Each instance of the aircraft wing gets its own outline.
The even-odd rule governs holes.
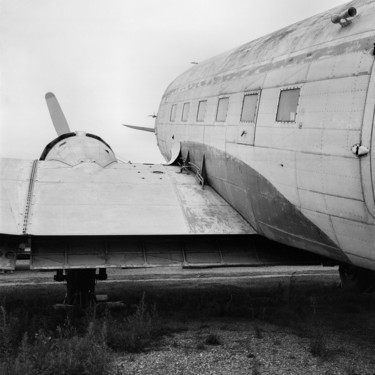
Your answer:
[[[150,235],[229,234],[255,234],[253,228],[209,186],[202,187],[196,180],[193,174],[181,173],[180,168],[175,166],[121,163],[113,163],[104,169],[95,163],[82,163],[72,167],[57,161],[25,161],[13,159],[2,159],[0,164],[1,172],[1,202],[0,233],[7,234],[41,236],[105,236]]]
[[[28,161],[12,159],[0,159],[0,234],[9,248],[0,254],[0,268],[14,270],[15,265],[14,256],[16,237],[20,243],[29,238],[32,246],[31,269],[107,268],[112,267],[147,267],[179,265],[190,266],[202,266],[294,264],[315,264],[313,260],[297,251],[290,253],[288,249],[282,250],[280,243],[274,250],[269,242],[264,243],[249,224],[209,186],[202,187],[197,181],[194,174],[181,173],[181,167],[175,166],[122,163],[115,162],[104,168],[95,163],[81,163],[73,167],[58,161]]]

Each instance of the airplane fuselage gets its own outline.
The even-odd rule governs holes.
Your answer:
[[[374,50],[375,32],[373,21],[375,14],[375,4],[372,0],[350,2],[359,14],[345,27],[331,22],[331,15],[345,11],[349,5],[310,18],[194,66],[171,83],[163,96],[156,122],[158,145],[165,158],[169,161],[174,144],[180,143],[182,158],[204,167],[209,184],[246,219],[257,232],[272,240],[327,256],[338,261],[375,270],[375,158],[372,148],[375,144],[374,118],[375,98]]]
[[[14,271],[16,256],[27,246],[30,250],[30,268],[56,270],[55,281],[67,281],[67,303],[86,303],[93,298],[95,279],[106,279],[105,268],[192,265],[215,266],[297,264],[338,264],[344,287],[354,285],[360,290],[375,289],[375,158],[371,148],[375,145],[374,119],[375,115],[375,30],[374,26],[375,2],[368,0],[357,1],[303,21],[194,66],[175,80],[165,91],[157,116],[155,131],[160,150],[168,161],[167,165],[119,163],[110,146],[95,134],[71,131],[54,93],[46,93],[47,105],[58,137],[46,146],[39,160],[0,159],[0,269]],[[180,173],[190,167],[200,183],[191,174]],[[182,168],[172,164],[177,159],[183,162]],[[203,189],[198,183],[209,185]]]

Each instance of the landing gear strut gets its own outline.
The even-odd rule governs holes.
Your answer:
[[[71,305],[77,305],[82,307],[86,307],[97,302],[96,301],[95,288],[96,280],[103,280],[107,279],[106,269],[99,269],[99,273],[96,275],[96,269],[69,269],[64,275],[62,270],[58,270],[54,278],[57,281],[66,281],[67,291],[64,301],[64,304]]]
[[[339,268],[341,283],[342,288],[349,291],[366,292],[375,292],[375,272],[370,270],[365,269],[358,267],[347,265],[341,265]]]

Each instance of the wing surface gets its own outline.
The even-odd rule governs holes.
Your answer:
[[[209,186],[201,187],[193,174],[182,173],[179,166],[121,163],[113,163],[104,168],[94,162],[83,162],[73,167],[58,161],[28,161],[12,159],[0,159],[0,233],[7,243],[6,254],[17,251],[18,242],[13,240],[15,235],[23,239],[31,235],[32,255],[30,267],[34,269],[51,269],[127,267],[184,266],[268,265],[281,264],[316,264],[309,258],[295,250],[286,249],[283,253],[279,243],[275,250],[269,242],[264,243],[249,224]],[[0,254],[0,269],[15,269],[14,257],[10,260]]]
[[[0,233],[5,234],[18,235],[22,235],[26,224],[24,220],[26,216],[26,212],[27,202],[29,194],[30,180],[33,168],[33,161],[14,159],[10,159],[0,158]]]
[[[200,234],[251,234],[255,232],[249,224],[210,187],[201,187],[192,174],[180,173],[180,168],[175,166],[114,163],[104,169],[94,163],[82,163],[73,167],[54,161],[38,161],[33,163],[8,159],[4,164],[1,180],[1,233],[24,234],[40,236],[63,236],[78,235],[85,236],[138,235],[177,235]]]

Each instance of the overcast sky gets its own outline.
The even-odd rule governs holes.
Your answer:
[[[38,158],[46,144],[56,137],[43,96],[49,91],[55,92],[72,131],[81,130],[100,135],[122,159],[138,162],[162,162],[154,135],[125,128],[122,123],[153,127],[155,121],[147,115],[157,112],[162,94],[171,81],[190,67],[190,61],[201,61],[315,14],[328,10],[346,1],[340,0],[261,0],[74,0],[0,0],[0,100],[0,157]]]

